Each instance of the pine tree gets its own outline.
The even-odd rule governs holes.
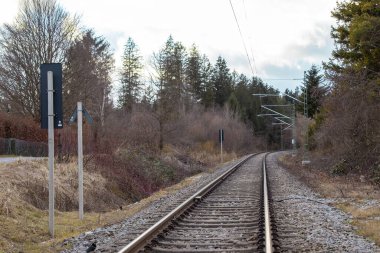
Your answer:
[[[320,69],[313,64],[312,67],[305,73],[305,77],[303,85],[305,85],[301,89],[302,93],[301,94],[301,99],[304,100],[305,98],[305,93],[306,91],[307,109],[307,117],[314,118],[315,114],[319,112],[321,107],[323,98],[325,97],[327,92],[327,88],[322,84],[323,80],[323,76],[319,73]]]
[[[153,61],[153,67],[156,72],[155,78],[153,80],[157,90],[156,111],[159,124],[160,139],[159,144],[159,148],[162,149],[163,145],[164,125],[168,122],[184,113],[186,108],[185,103],[188,97],[188,89],[185,85],[185,71],[186,51],[184,46],[179,42],[175,42],[170,35],[164,46],[157,54],[154,54]]]
[[[239,102],[234,92],[232,92],[229,97],[227,101],[228,108],[230,112],[234,118],[241,115],[241,110]]]
[[[351,0],[340,2],[332,13],[332,16],[337,19],[336,26],[332,28],[331,35],[335,42],[336,47],[328,64],[324,64],[326,68],[334,73],[339,73],[347,67],[351,67],[357,70],[367,69],[369,77],[380,71],[380,5],[378,0]]]
[[[185,84],[185,66],[186,54],[185,47],[179,42],[175,42],[171,35],[166,42],[164,47],[160,50],[158,54],[154,54],[153,63],[153,68],[155,69],[156,73],[155,79],[153,80],[157,88],[157,99],[161,106],[165,108],[166,112],[170,107],[170,111],[174,112],[183,112],[185,101],[188,94],[188,88]]]
[[[213,71],[213,67],[210,62],[206,55],[203,55],[202,59],[201,60],[201,79],[200,92],[201,102],[206,108],[213,107],[215,104],[215,89],[214,84],[212,80]]]
[[[139,49],[132,39],[129,37],[126,44],[124,49],[123,60],[123,64],[121,72],[121,87],[119,91],[119,96],[118,101],[119,107],[123,108],[129,111],[131,110],[133,105],[137,102],[141,93],[141,71],[143,66],[142,63],[142,58],[139,53]]]
[[[214,84],[215,90],[215,103],[220,106],[223,107],[224,104],[227,100],[229,96],[232,91],[232,81],[230,71],[225,60],[220,56],[219,56],[215,65],[212,80]]]
[[[201,99],[202,97],[203,88],[204,88],[202,84],[202,59],[198,49],[195,44],[193,44],[189,51],[189,57],[187,58],[186,65],[186,80],[189,85],[190,91],[193,98],[197,101]]]
[[[95,122],[99,120],[104,125],[105,112],[106,106],[110,104],[109,95],[111,91],[111,77],[110,77],[114,62],[109,43],[102,36],[96,36],[94,30],[86,30],[83,34],[68,51],[67,58],[67,63],[64,70],[65,76],[65,80],[63,90],[63,96],[65,103],[64,111],[67,118],[78,101],[82,101],[88,111],[95,118]]]

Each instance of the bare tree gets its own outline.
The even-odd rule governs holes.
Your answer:
[[[39,119],[40,112],[39,108],[40,104],[39,99],[39,67],[41,63],[65,62],[66,52],[78,34],[79,17],[71,16],[62,7],[57,4],[56,0],[23,0],[17,16],[12,24],[5,24],[0,30],[0,88],[4,101],[11,105],[13,111]]]

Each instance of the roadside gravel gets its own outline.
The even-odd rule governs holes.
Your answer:
[[[289,173],[277,163],[277,158],[285,153],[272,153],[267,156],[267,169],[272,193],[274,216],[277,225],[279,244],[281,251],[303,252],[307,251],[312,252],[380,252],[380,250],[375,244],[356,234],[353,227],[349,224],[351,217],[331,205],[336,200],[321,198],[319,196]]]

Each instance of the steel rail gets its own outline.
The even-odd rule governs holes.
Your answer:
[[[266,158],[267,154],[265,154],[262,167],[263,169],[263,181],[264,207],[264,211],[265,231],[265,252],[268,253],[272,253],[273,251],[272,236],[270,219],[269,206],[268,186],[267,182],[266,165]]]
[[[126,253],[137,252],[142,249],[153,239],[160,233],[174,220],[181,215],[190,207],[198,201],[202,199],[205,195],[211,191],[218,185],[223,181],[245,162],[256,154],[252,154],[244,157],[236,164],[234,165],[224,173],[197,192],[177,207],[148,229],[126,246],[117,253]]]

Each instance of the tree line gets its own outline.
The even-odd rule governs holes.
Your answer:
[[[304,86],[293,91],[287,90],[288,94],[302,98],[307,99],[308,109],[307,115],[315,120],[309,127],[308,132],[310,143],[309,147],[326,161],[326,158],[333,173],[344,174],[351,172],[367,174],[373,182],[380,183],[380,151],[379,147],[380,125],[379,109],[380,99],[379,93],[380,75],[380,5],[378,1],[364,0],[338,1],[336,8],[331,12],[337,23],[331,28],[331,36],[335,44],[335,48],[332,52],[330,59],[322,63],[322,68],[314,66],[305,73]],[[304,91],[307,87],[306,98]]]
[[[253,93],[279,93],[279,91],[267,85],[260,79],[255,77],[250,78],[243,74],[239,74],[235,71],[231,71],[223,57],[219,56],[213,65],[206,55],[201,53],[197,46],[193,45],[188,49],[180,42],[175,40],[170,36],[158,52],[153,54],[151,68],[154,72],[150,74],[150,87],[146,88],[146,84],[142,83],[142,59],[138,47],[131,37],[129,38],[125,46],[123,58],[123,66],[121,70],[121,87],[118,94],[118,108],[123,110],[130,111],[134,105],[141,103],[151,105],[156,113],[160,128],[167,122],[175,119],[188,112],[195,105],[201,105],[204,109],[225,108],[231,112],[233,116],[240,119],[253,129],[260,131],[265,129],[264,121],[255,117],[260,111],[260,102],[253,97]],[[155,91],[153,97],[151,91]]]
[[[380,101],[379,91],[380,75],[380,7],[379,1],[361,0],[352,0],[338,3],[332,14],[336,21],[336,25],[332,28],[331,35],[335,43],[335,48],[328,62],[324,63],[327,78],[331,80],[333,89],[331,95],[327,100],[324,107],[324,111],[315,127],[317,131],[315,136],[317,147],[324,147],[335,154],[334,161],[339,172],[340,165],[344,164],[347,169],[343,172],[355,171],[362,173],[371,172],[373,180],[380,184],[379,135],[380,118],[378,112]]]
[[[255,116],[260,112],[260,102],[252,98],[252,93],[279,93],[279,91],[264,83],[261,79],[240,74],[230,69],[225,59],[220,55],[213,65],[206,55],[201,53],[196,44],[188,48],[170,36],[158,52],[154,52],[151,59],[149,79],[143,78],[145,66],[137,44],[130,37],[126,42],[122,59],[122,68],[115,70],[113,54],[109,42],[90,28],[83,28],[79,17],[69,13],[54,0],[24,0],[13,23],[3,25],[0,30],[0,110],[33,118],[37,123],[40,117],[39,86],[39,65],[42,63],[63,62],[63,104],[64,116],[67,120],[75,107],[77,101],[82,101],[87,109],[94,118],[96,130],[105,125],[106,117],[116,111],[132,112],[134,107],[143,106],[151,111],[156,119],[160,130],[160,143],[158,147],[163,148],[163,140],[165,133],[165,125],[177,120],[195,107],[203,107],[203,111],[223,109],[228,111],[235,118],[244,122],[252,132],[261,132],[267,129],[266,121]],[[111,97],[112,83],[111,74],[117,70],[121,86],[117,91],[116,105]]]

